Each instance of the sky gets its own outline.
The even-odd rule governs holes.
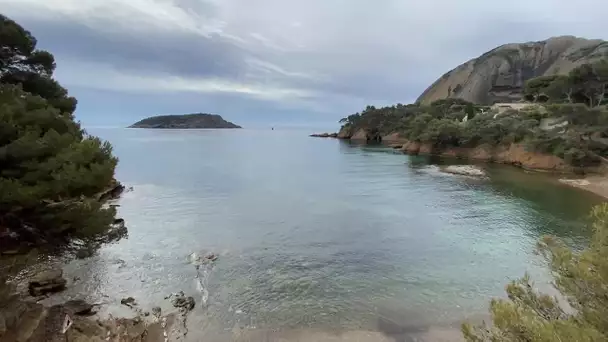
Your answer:
[[[447,71],[501,44],[542,40],[552,36],[572,35],[590,38],[608,39],[608,3],[604,0],[517,0],[503,1],[481,0],[299,0],[0,0],[0,11],[31,31],[38,40],[38,47],[54,53],[58,66],[54,76],[80,101],[76,116],[85,126],[124,126],[151,115],[204,112],[220,114],[226,119],[247,127],[289,126],[298,127],[337,127],[339,119],[371,105],[378,106],[413,102],[430,84]]]

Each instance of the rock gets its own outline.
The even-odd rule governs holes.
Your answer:
[[[209,253],[205,256],[205,260],[206,259],[213,262],[217,260],[218,260],[219,256],[213,253]]]
[[[337,135],[337,138],[340,139],[350,139],[352,135],[352,132],[350,127],[346,125],[344,125],[340,130]]]
[[[484,171],[478,167],[467,165],[451,165],[440,169],[444,172],[454,174],[467,176],[474,177],[483,177],[486,175]]]
[[[132,308],[133,307],[137,305],[135,299],[132,297],[126,297],[121,300],[121,304]]]
[[[95,305],[91,304],[90,304],[83,300],[70,300],[64,304],[64,307],[74,315],[87,316],[94,314],[96,313],[92,311]]]
[[[543,41],[503,45],[488,52],[459,66],[445,74],[424,91],[416,101],[426,105],[438,100],[448,98],[457,98],[466,100],[474,103],[490,105],[497,102],[514,102],[522,99],[522,91],[525,82],[531,78],[540,76],[565,75],[575,67],[598,60],[608,53],[608,42],[600,40],[591,40],[569,36],[549,38]]]
[[[158,307],[153,307],[152,309],[152,313],[155,317],[160,318],[160,317],[162,314],[162,310],[161,308],[157,306]]]
[[[55,268],[53,269],[47,270],[40,273],[30,280],[29,285],[29,293],[33,296],[39,296],[51,293],[62,291],[65,289],[67,282],[63,277],[63,271],[59,268]]]
[[[106,243],[119,241],[121,239],[128,236],[128,230],[125,225],[124,219],[116,219],[110,228],[103,237],[100,242]]]
[[[338,133],[321,133],[319,134],[311,134],[310,137],[330,138],[336,138],[338,137]]]
[[[106,202],[106,201],[114,199],[118,199],[120,196],[125,190],[125,186],[121,184],[121,183],[117,181],[113,181],[113,182],[108,189],[100,194],[99,195],[98,199],[102,202]]]
[[[187,298],[183,292],[184,291],[181,291],[175,295],[172,300],[172,305],[177,308],[178,308],[182,311],[187,312],[191,311],[195,306],[195,302],[193,297],[189,296]]]

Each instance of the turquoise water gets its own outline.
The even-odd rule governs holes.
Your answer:
[[[116,178],[135,189],[120,200],[119,214],[128,222],[129,238],[105,247],[90,259],[72,261],[66,268],[67,275],[80,277],[63,296],[87,296],[90,300],[110,303],[117,298],[134,296],[145,310],[159,304],[169,310],[164,297],[181,289],[201,303],[201,289],[196,282],[197,271],[188,260],[189,253],[219,252],[220,258],[213,269],[203,269],[204,286],[209,295],[206,306],[198,305],[189,320],[191,336],[204,336],[206,331],[232,331],[238,329],[290,329],[383,330],[390,323],[406,329],[459,323],[464,319],[485,316],[489,298],[503,295],[505,283],[530,271],[541,288],[547,288],[549,278],[544,263],[533,251],[539,237],[550,232],[578,245],[589,235],[581,223],[591,206],[599,201],[596,196],[558,184],[549,177],[506,167],[488,167],[489,179],[481,180],[442,174],[429,158],[405,156],[383,147],[356,146],[338,140],[309,138],[303,131],[94,129],[90,132],[111,141],[120,160]],[[109,306],[107,311],[120,310],[120,306]]]

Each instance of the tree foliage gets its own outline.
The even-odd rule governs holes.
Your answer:
[[[114,209],[103,209],[97,197],[98,193],[107,189],[112,182],[116,163],[110,144],[85,133],[73,117],[76,101],[51,77],[56,64],[52,55],[45,51],[36,50],[36,40],[30,33],[8,18],[0,15],[0,227],[19,233],[36,231],[47,237],[62,235],[89,235],[104,231],[113,220]]]
[[[492,325],[473,326],[469,324],[464,324],[462,330],[466,340],[472,342],[548,342],[559,341],[580,342],[587,341],[591,342],[608,341],[608,202],[594,208],[591,215],[592,219],[593,234],[590,245],[581,252],[575,252],[563,242],[551,237],[544,238],[539,247],[549,261],[551,269],[555,275],[555,285],[567,300],[571,308],[567,310],[559,303],[558,299],[535,291],[528,276],[513,282],[506,287],[508,299],[496,299],[491,301],[490,309],[492,320]]]
[[[36,49],[37,41],[30,32],[26,30],[12,20],[1,14],[0,15],[0,84],[20,84],[24,91],[43,97],[52,105],[62,112],[70,114],[75,111],[77,102],[75,98],[68,96],[67,90],[51,78],[56,66],[53,55],[46,51]]]
[[[605,104],[608,90],[608,60],[603,59],[596,62],[581,65],[572,70],[568,75],[550,76],[543,76],[531,79],[526,82],[524,88],[524,98],[529,101],[533,102],[576,103],[582,103],[592,107],[596,107]]]

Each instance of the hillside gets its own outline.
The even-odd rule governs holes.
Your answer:
[[[491,106],[473,103],[460,98],[439,100],[426,104],[422,102],[406,105],[401,104],[379,108],[369,106],[361,112],[350,115],[340,121],[343,125],[336,137],[344,139],[379,142],[389,142],[400,145],[408,153],[447,155],[460,158],[502,162],[537,169],[584,172],[599,169],[608,161],[608,58],[579,65],[563,75],[541,76],[530,79],[519,87],[518,92],[525,101],[517,103],[497,103]]]
[[[608,55],[608,42],[601,40],[592,40],[570,36],[563,36],[550,38],[544,41],[502,45],[447,72],[424,91],[417,101],[422,104],[427,105],[437,100],[449,98],[461,99],[478,104],[492,104],[498,102],[514,102],[522,99],[522,92],[524,84],[529,79],[540,76],[565,75],[578,66],[596,61]]]
[[[144,119],[133,124],[128,128],[154,128],[177,129],[211,129],[234,128],[240,128],[242,127],[225,120],[219,115],[198,113],[200,114],[172,115],[167,115],[155,116]]]

